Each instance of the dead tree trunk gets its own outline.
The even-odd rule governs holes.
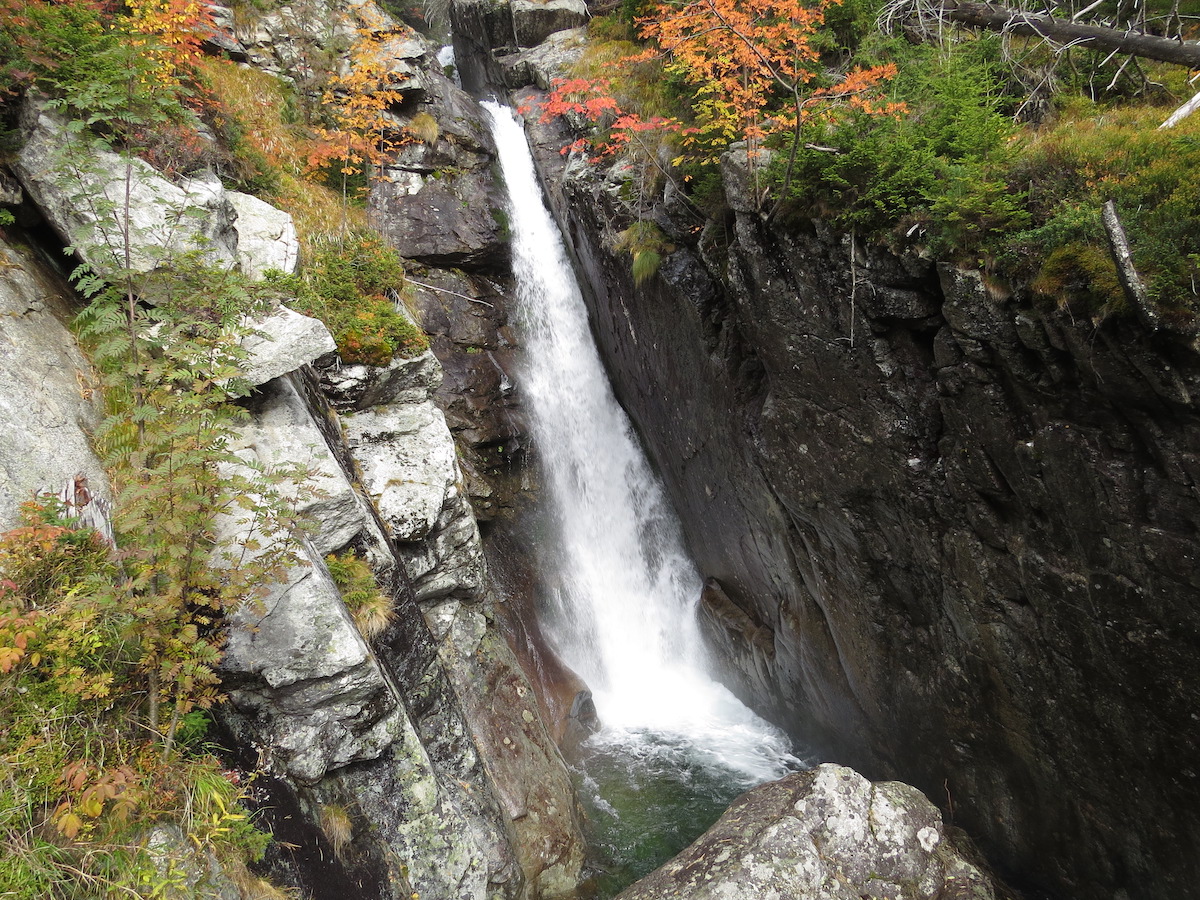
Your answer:
[[[1060,43],[1126,54],[1200,69],[1200,43],[1180,41],[1176,39],[1096,25],[1078,24],[1068,19],[965,0],[944,0],[939,9],[935,6],[932,11],[945,20],[970,27],[1041,37]]]
[[[1149,299],[1146,287],[1135,267],[1129,242],[1123,227],[1119,219],[1114,201],[1109,200],[1102,207],[1102,221],[1109,240],[1111,254],[1117,269],[1119,279],[1129,301],[1150,331],[1157,331],[1161,325],[1160,318]]]

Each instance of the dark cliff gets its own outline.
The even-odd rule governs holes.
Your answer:
[[[980,275],[863,245],[814,223],[774,228],[736,196],[737,159],[728,157],[724,176],[733,212],[695,237],[660,206],[654,216],[679,243],[650,281],[635,287],[627,254],[612,250],[614,232],[629,224],[629,214],[601,179],[559,156],[560,136],[540,125],[533,135],[551,200],[585,277],[596,331],[617,389],[668,484],[707,584],[701,617],[741,694],[823,756],[918,785],[976,838],[1016,884],[1057,896],[1191,897],[1196,892],[1197,776],[1200,615],[1195,608],[1199,365],[1195,347],[1180,338],[1146,333],[1135,321],[1076,322],[1068,309],[1044,308],[990,286]]]

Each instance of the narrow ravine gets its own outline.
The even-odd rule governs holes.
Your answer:
[[[802,765],[783,736],[710,677],[694,614],[702,582],[683,546],[677,520],[609,384],[589,328],[585,306],[557,228],[545,206],[521,125],[506,107],[486,102],[508,192],[514,270],[527,364],[519,379],[546,480],[544,501],[550,525],[540,544],[544,581],[553,586],[543,612],[545,628],[559,653],[590,685],[603,727],[584,744],[578,765],[580,791],[589,812],[599,850],[613,868],[600,890],[608,894],[665,861],[705,829],[739,792]]]

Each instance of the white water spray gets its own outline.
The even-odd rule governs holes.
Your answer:
[[[677,520],[634,435],[630,422],[615,400],[588,325],[586,309],[557,228],[545,206],[522,128],[507,108],[486,102],[508,191],[513,262],[528,365],[520,382],[547,479],[546,492],[554,514],[552,571],[559,608],[547,627],[559,653],[591,686],[604,729],[594,740],[632,746],[645,739],[656,745],[687,745],[694,756],[730,771],[746,784],[779,777],[797,762],[788,754],[786,740],[709,676],[694,614],[702,582],[683,548]]]

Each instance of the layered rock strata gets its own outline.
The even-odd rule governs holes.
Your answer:
[[[574,888],[582,863],[582,843],[572,787],[555,744],[542,719],[536,697],[511,650],[494,625],[494,605],[479,530],[461,483],[454,447],[442,413],[433,400],[442,373],[435,358],[429,353],[416,360],[395,362],[386,373],[355,367],[325,369],[323,377],[336,404],[343,407],[347,444],[360,469],[365,490],[373,496],[436,643],[439,658],[463,708],[464,716],[482,763],[494,785],[513,840],[513,852],[531,882],[530,896],[558,896]],[[394,378],[394,371],[407,369],[408,379]],[[375,400],[370,406],[363,401],[368,390]],[[392,391],[380,391],[383,383],[391,383]]]

